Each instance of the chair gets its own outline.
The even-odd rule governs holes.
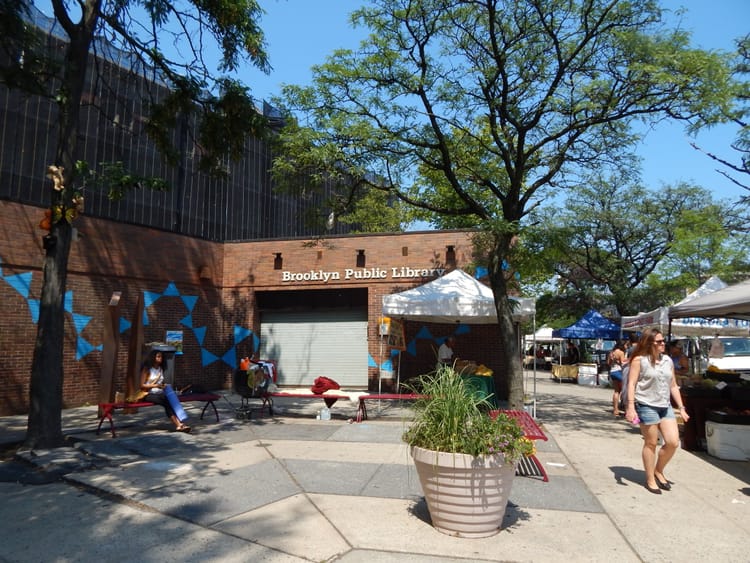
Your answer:
[[[235,370],[233,377],[233,391],[241,396],[241,406],[235,410],[235,416],[239,419],[251,419],[252,411],[250,404],[250,399],[259,399],[262,401],[261,408],[268,406],[269,414],[273,416],[273,403],[271,398],[268,393],[268,389],[271,379],[268,369],[261,365],[253,365],[250,370]]]

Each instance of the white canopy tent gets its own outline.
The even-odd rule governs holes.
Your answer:
[[[436,279],[417,287],[398,293],[384,296],[382,310],[384,316],[420,322],[480,324],[497,324],[497,316],[494,295],[491,289],[462,270],[456,269]],[[535,300],[529,298],[509,297],[515,304],[513,317],[515,321],[535,318]],[[534,381],[534,412],[535,404],[536,381]]]
[[[745,321],[743,335],[748,335],[748,325],[746,321],[750,321],[750,279],[738,284],[726,287],[715,292],[692,300],[688,302],[675,305],[669,308],[669,319],[685,319],[699,316],[716,321],[723,321],[738,320]]]
[[[675,335],[683,337],[708,335],[717,333],[728,336],[735,335],[747,335],[750,328],[750,323],[742,320],[691,315],[677,318],[672,314],[672,310],[686,306],[701,298],[711,295],[726,288],[727,284],[716,276],[712,276],[702,285],[679,302],[671,307],[661,307],[647,313],[639,313],[638,315],[621,317],[622,330],[639,331],[649,328],[657,328],[666,334],[670,332]]]
[[[382,311],[385,316],[425,322],[450,323],[458,321],[468,324],[492,324],[497,323],[494,295],[491,289],[462,270],[456,269],[434,280],[412,289],[384,296]],[[517,304],[513,317],[518,320],[533,317],[535,313],[535,303],[534,299],[510,297]]]

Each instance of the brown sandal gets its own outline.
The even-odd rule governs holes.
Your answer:
[[[179,432],[190,433],[191,431],[191,427],[186,425],[181,425],[175,429]]]

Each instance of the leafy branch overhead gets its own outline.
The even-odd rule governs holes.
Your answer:
[[[513,337],[512,312],[506,295],[513,286],[501,266],[523,242],[531,213],[593,171],[628,157],[636,137],[631,126],[666,119],[705,119],[731,104],[731,75],[725,55],[691,48],[689,34],[665,26],[658,4],[649,0],[571,0],[374,0],[353,14],[352,22],[371,31],[357,50],[339,50],[314,69],[314,82],[310,87],[289,86],[284,91],[287,109],[298,121],[279,137],[283,148],[274,164],[278,180],[291,185],[289,172],[316,166],[336,176],[342,170],[371,189],[384,191],[422,212],[418,217],[439,225],[478,226],[491,235],[488,256],[489,279],[496,298],[506,363],[497,370],[509,376],[511,406],[522,405],[522,372]]]

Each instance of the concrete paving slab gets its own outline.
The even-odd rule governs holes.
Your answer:
[[[510,508],[505,519],[505,529],[490,538],[473,539],[457,538],[436,531],[425,518],[424,508],[411,501],[365,497],[335,497],[328,495],[310,495],[311,499],[355,549],[380,550],[414,554],[416,562],[418,557],[447,555],[468,560],[503,561],[639,561],[605,514],[571,513],[548,510]],[[583,545],[588,553],[581,554]],[[599,538],[607,538],[603,543]]]
[[[121,561],[137,560],[149,563],[178,561],[193,562],[216,560],[236,562],[261,561],[284,563],[297,562],[301,559],[212,530],[112,501],[84,492],[65,484],[59,483],[34,487],[0,484],[0,493],[4,501],[0,504],[0,519],[3,523],[3,539],[0,558],[8,562]]]
[[[276,458],[291,459],[327,460],[344,462],[383,463],[393,463],[412,464],[406,444],[401,443],[376,443],[372,444],[365,442],[339,442],[330,440],[322,441],[300,441],[295,439],[277,440],[266,438],[264,444]]]
[[[408,499],[419,500],[423,495],[420,482],[413,463],[405,464],[386,464],[382,465],[373,477],[364,487],[361,494],[365,496],[388,498]]]
[[[351,546],[327,518],[309,499],[308,495],[298,494],[253,511],[244,513],[217,524],[213,527],[231,535],[313,561],[326,561],[350,550]]]
[[[381,422],[375,423],[366,421],[358,424],[348,424],[339,426],[336,431],[330,438],[338,442],[358,442],[371,444],[384,443],[401,443],[401,437],[406,428],[405,423],[395,422]]]

